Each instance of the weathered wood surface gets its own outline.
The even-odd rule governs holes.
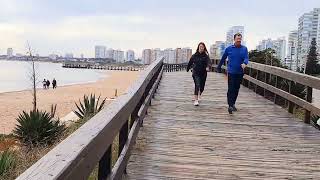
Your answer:
[[[163,57],[153,63],[143,72],[142,72],[137,80],[127,91],[127,93],[121,96],[115,101],[108,106],[108,108],[104,108],[76,131],[65,139],[33,165],[17,178],[17,180],[41,180],[45,179],[78,180],[86,179],[100,160],[114,140],[120,129],[127,121],[129,116],[134,110],[146,91],[146,89],[154,75],[163,67]],[[135,137],[134,128],[130,135],[130,140]],[[126,152],[131,142],[128,142],[125,147],[124,153]],[[126,156],[122,154],[120,161],[125,160]],[[123,165],[120,162],[119,165]]]
[[[153,102],[144,121],[144,126],[140,131],[136,146],[132,152],[127,169],[128,173],[123,179],[245,179],[320,179],[320,132],[312,127],[295,118],[285,110],[246,88],[242,87],[240,92],[237,106],[239,111],[230,116],[227,112],[226,98],[227,80],[223,74],[209,73],[206,88],[199,107],[194,107],[192,102],[193,84],[191,74],[183,72],[176,72],[172,73],[165,73]]]

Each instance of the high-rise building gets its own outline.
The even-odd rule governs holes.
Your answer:
[[[210,52],[209,54],[210,58],[215,59],[221,59],[222,56],[225,50],[226,46],[225,47],[225,42],[221,41],[216,41],[215,44],[211,45],[210,48]]]
[[[192,49],[190,48],[182,48],[181,52],[182,54],[182,62],[180,63],[185,63],[189,62],[190,59],[192,55]]]
[[[305,13],[299,18],[298,27],[298,34],[297,55],[297,64],[296,62],[298,68],[304,67],[307,59],[307,57],[311,43],[311,42],[314,37],[317,41],[317,43],[319,48],[320,41],[320,8],[316,8],[311,11],[312,12]],[[318,52],[320,52],[320,47],[319,49],[318,47]]]
[[[182,54],[182,49],[181,48],[177,48],[175,49],[176,57],[176,63],[178,64],[183,63],[183,60],[182,57],[183,59]]]
[[[106,58],[110,59],[114,59],[114,50],[111,48],[107,50],[106,53]]]
[[[285,64],[286,58],[286,42],[285,37],[281,37],[275,40],[270,39],[262,40],[258,46],[257,45],[257,50],[262,51],[270,48],[271,49],[275,50],[275,56],[283,63],[281,64]]]
[[[298,35],[298,31],[296,30],[290,32],[288,37],[287,54],[286,63],[285,63],[288,68],[295,71],[297,70],[297,53]]]
[[[128,50],[126,53],[126,61],[134,61],[135,59],[135,54],[133,50]]]
[[[162,52],[160,48],[155,48],[157,49],[152,49],[151,52],[151,63],[157,60],[161,57],[163,57],[163,50]]]
[[[7,51],[7,57],[9,58],[13,56],[13,49],[12,48],[8,48]]]
[[[282,65],[283,64],[286,64],[286,41],[285,37],[281,37],[273,41],[273,49],[274,49],[276,53],[276,57],[281,60]]]
[[[256,47],[257,50],[262,51],[266,49],[273,48],[273,40],[270,38],[260,41],[259,45]]]
[[[118,63],[123,63],[125,59],[124,58],[124,51],[118,50],[114,50],[113,53],[113,58],[111,59],[113,59]]]
[[[104,46],[95,46],[95,58],[106,58],[106,47]]]
[[[165,49],[164,52],[164,56],[165,60],[164,58],[164,63],[172,64],[176,64],[176,55],[175,50],[171,49],[173,48],[167,48],[169,49]]]
[[[144,49],[142,53],[142,60],[143,64],[151,64],[151,49]]]
[[[240,33],[242,35],[242,39],[243,41],[245,40],[244,37],[245,37],[244,34],[244,26],[233,26],[227,31],[226,38],[226,47],[230,46],[230,45],[234,44],[234,36],[236,33]],[[244,42],[243,44],[245,44]]]

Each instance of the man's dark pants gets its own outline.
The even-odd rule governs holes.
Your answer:
[[[228,74],[228,89],[227,98],[229,107],[233,107],[235,105],[238,95],[241,83],[242,83],[243,75],[244,74]]]

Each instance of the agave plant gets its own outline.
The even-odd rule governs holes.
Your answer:
[[[5,151],[0,154],[0,177],[2,176],[6,173],[12,168],[15,166],[16,162],[15,156],[14,153],[8,150]]]
[[[79,104],[75,103],[75,104],[77,108],[78,109],[73,112],[81,119],[86,118],[89,118],[93,116],[100,111],[103,107],[106,101],[106,98],[102,100],[100,104],[99,103],[100,99],[100,95],[97,99],[95,95],[96,94],[90,94],[90,97],[84,94],[83,101],[82,103],[79,99]]]
[[[33,110],[28,113],[24,111],[21,113],[17,119],[18,123],[13,132],[14,135],[23,143],[30,146],[45,144],[51,144],[64,132],[66,128],[64,124],[61,124],[59,120],[57,120],[53,119],[53,115],[45,111],[38,111],[40,110],[33,111]]]

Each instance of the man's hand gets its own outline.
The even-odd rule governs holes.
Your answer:
[[[247,65],[243,63],[244,64],[241,64],[242,69],[244,70],[245,69]]]
[[[206,67],[206,71],[209,72],[210,71],[209,67]]]

